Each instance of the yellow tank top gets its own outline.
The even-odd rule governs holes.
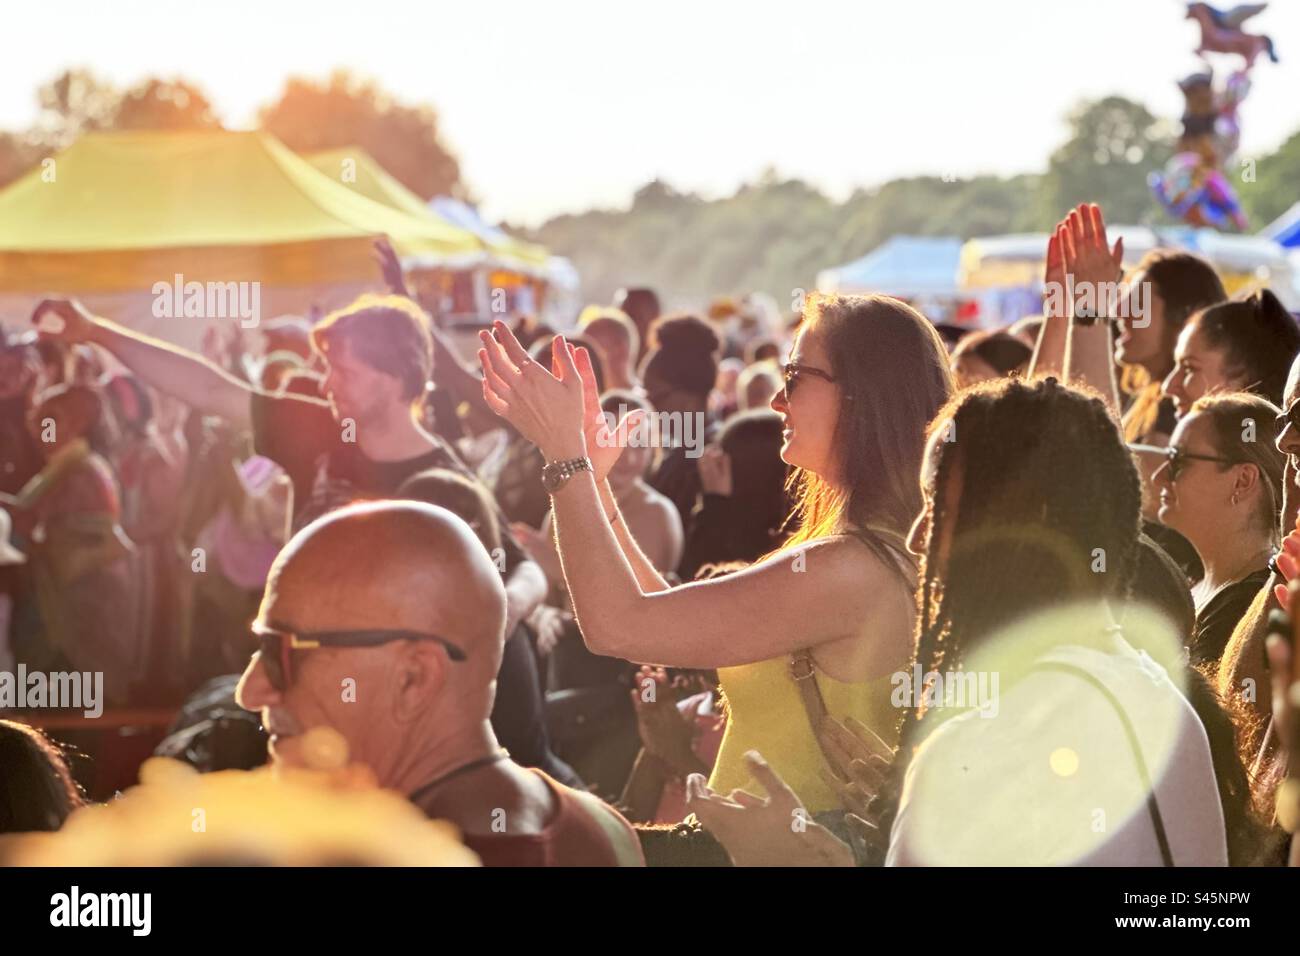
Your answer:
[[[708,786],[722,795],[741,788],[761,796],[765,793],[747,770],[742,757],[748,750],[757,750],[800,798],[810,814],[842,807],[834,791],[820,778],[826,761],[811,727],[805,707],[789,671],[788,656],[719,670],[719,679],[729,707],[728,722]],[[815,675],[829,715],[839,721],[850,715],[861,721],[892,747],[896,742],[896,724],[900,713],[891,704],[892,674],[859,683],[843,683],[818,670]]]

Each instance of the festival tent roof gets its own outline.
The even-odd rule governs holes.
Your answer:
[[[1300,202],[1297,202],[1272,223],[1261,230],[1260,235],[1269,239],[1288,249],[1300,249]]]
[[[325,176],[266,133],[219,131],[152,131],[89,134],[0,192],[0,292],[138,292],[182,273],[187,281],[255,281],[274,286],[308,286],[375,279],[376,269],[370,252],[374,236],[388,235],[400,251],[450,259],[477,252],[479,246],[466,231],[399,211],[357,194]]]
[[[438,213],[417,194],[394,177],[365,150],[357,145],[311,153],[304,157],[314,168],[363,196],[417,218],[431,221],[464,234],[478,252],[473,258],[461,257],[451,265],[490,265],[509,260],[509,256],[474,230]],[[449,265],[436,255],[430,256],[417,249],[410,250],[399,248],[410,265]],[[531,262],[520,262],[521,266],[533,267]]]
[[[1155,230],[1147,227],[1119,225],[1108,228],[1110,238],[1124,237],[1124,266],[1133,267],[1148,252],[1156,248],[1183,249],[1203,256],[1219,271],[1230,294],[1250,285],[1267,284],[1293,309],[1297,294],[1292,285],[1293,271],[1285,250],[1274,241],[1265,237],[1222,233],[1210,228],[1174,227]],[[1048,239],[1046,232],[977,238],[968,241],[962,248],[959,282],[967,290],[1041,286],[1044,257]]]
[[[418,217],[427,218],[430,214],[423,199],[395,178],[365,150],[356,145],[306,154],[303,158],[317,170],[369,199]]]
[[[518,267],[532,274],[544,275],[549,253],[544,247],[515,238],[497,227],[486,222],[474,208],[459,200],[444,195],[431,199],[428,206],[432,213],[444,220],[468,230],[483,240],[505,268]]]
[[[854,293],[876,292],[907,298],[926,296],[954,296],[958,294],[957,273],[962,247],[961,239],[953,237],[895,236],[864,257],[848,264],[821,271],[817,278],[817,289],[827,292]]]

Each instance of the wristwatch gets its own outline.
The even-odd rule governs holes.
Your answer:
[[[542,469],[541,478],[543,486],[549,494],[553,494],[566,484],[574,475],[583,470],[592,471],[592,465],[588,457],[581,457],[569,459],[560,460],[546,464]]]

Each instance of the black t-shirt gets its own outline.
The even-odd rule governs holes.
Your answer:
[[[1204,569],[1201,560],[1194,547],[1183,535],[1171,528],[1157,521],[1143,520],[1142,531],[1164,550],[1180,567],[1189,581],[1199,581],[1204,575]]]
[[[255,450],[284,468],[293,485],[292,528],[296,531],[323,514],[356,501],[392,498],[407,479],[430,468],[445,468],[478,482],[478,478],[447,443],[432,434],[428,453],[400,461],[376,461],[365,456],[355,442],[345,440],[344,427],[336,422],[327,403],[307,396],[254,394],[251,407]],[[508,523],[498,507],[497,519],[501,528],[506,573],[528,558],[508,533]]]
[[[1271,573],[1267,568],[1262,568],[1243,579],[1220,590],[1205,606],[1197,616],[1195,630],[1189,648],[1189,660],[1194,665],[1220,660],[1233,632],[1258,593],[1268,581]]]

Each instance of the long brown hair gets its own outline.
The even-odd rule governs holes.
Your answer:
[[[1212,266],[1204,260],[1190,253],[1157,249],[1148,252],[1140,261],[1131,275],[1141,274],[1164,303],[1164,332],[1161,350],[1167,365],[1156,379],[1143,366],[1122,364],[1120,384],[1124,392],[1135,397],[1124,418],[1125,441],[1138,442],[1153,429],[1158,418],[1161,399],[1161,379],[1172,367],[1176,341],[1188,318],[1198,310],[1225,300],[1227,293]]]
[[[955,392],[946,349],[934,327],[921,313],[899,300],[881,295],[849,296],[814,294],[805,303],[804,327],[821,329],[832,372],[841,389],[842,403],[833,434],[833,446],[840,456],[840,483],[837,487],[821,476],[801,468],[793,469],[789,485],[798,525],[783,549],[853,529],[882,528],[904,536],[922,505],[918,483],[927,425]]]

